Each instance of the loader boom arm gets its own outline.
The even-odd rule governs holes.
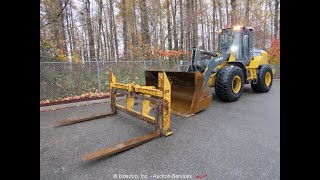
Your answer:
[[[216,72],[215,68],[221,64],[221,63],[226,61],[229,59],[230,55],[230,53],[223,49],[220,53],[203,50],[199,48],[193,48],[192,53],[192,65],[191,70],[188,71],[190,72],[195,71],[199,71],[203,73],[204,77],[204,83],[207,83],[211,75],[211,74]]]

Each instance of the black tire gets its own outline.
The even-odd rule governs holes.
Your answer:
[[[251,83],[252,90],[259,93],[264,93],[268,92],[271,88],[273,80],[273,75],[271,67],[268,65],[262,65],[259,67],[258,78],[258,82],[255,84]],[[271,81],[268,86],[266,83],[265,78],[267,73],[269,73],[271,76]]]
[[[215,90],[216,94],[221,100],[229,102],[237,101],[240,97],[243,91],[244,81],[244,76],[243,72],[241,68],[237,66],[226,66],[224,67],[218,71],[215,86]],[[236,76],[240,77],[241,81],[240,84],[240,89],[235,93],[232,86],[233,86],[233,82]]]

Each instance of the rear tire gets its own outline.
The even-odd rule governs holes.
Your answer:
[[[240,97],[243,91],[244,81],[244,76],[243,72],[241,68],[237,66],[225,66],[220,70],[218,71],[215,86],[215,91],[217,95],[221,100],[229,102],[237,101]]]
[[[251,83],[252,90],[259,93],[264,93],[268,92],[271,88],[273,80],[273,75],[271,67],[268,65],[263,65],[259,67],[258,80],[259,81],[255,84]]]

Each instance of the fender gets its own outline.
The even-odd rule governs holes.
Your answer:
[[[240,67],[242,69],[244,76],[245,82],[247,82],[247,74],[246,67],[244,63],[240,61],[231,61],[233,62],[228,62],[229,65],[234,65]]]

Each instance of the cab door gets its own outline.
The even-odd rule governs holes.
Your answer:
[[[253,33],[252,29],[245,29],[243,37],[243,60],[244,64],[249,65],[250,62],[253,58],[253,46],[252,37]]]

